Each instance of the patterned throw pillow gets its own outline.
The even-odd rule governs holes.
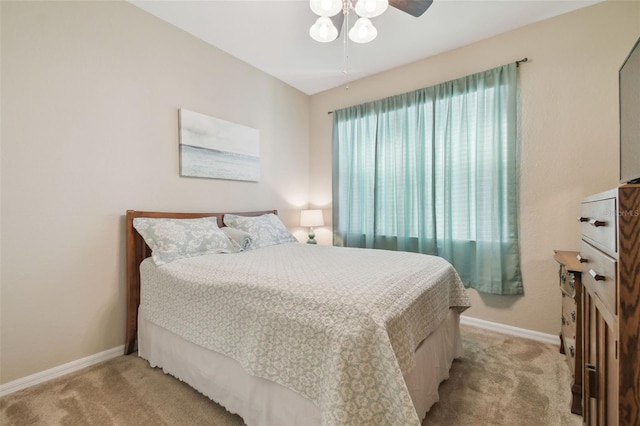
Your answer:
[[[252,243],[251,248],[254,249],[279,244],[293,242],[297,242],[297,240],[275,214],[272,213],[260,216],[250,217],[226,214],[223,219],[225,224],[229,227],[245,231],[251,235]]]
[[[146,218],[134,218],[133,225],[143,238],[152,251],[152,258],[158,266],[183,258],[216,253],[234,253],[239,251],[239,247],[235,246],[223,231],[218,228],[215,216],[206,218],[190,219]]]

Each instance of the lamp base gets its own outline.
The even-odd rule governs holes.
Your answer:
[[[307,244],[317,244],[317,242],[315,239],[315,234],[313,230],[313,228],[310,228],[309,234],[309,238],[307,242]]]

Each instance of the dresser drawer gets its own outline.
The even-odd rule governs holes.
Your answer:
[[[613,253],[617,252],[616,236],[617,218],[617,209],[615,196],[612,198],[607,198],[591,201],[586,201],[581,204],[581,213],[580,217],[581,225],[581,231],[584,237],[597,247]]]
[[[582,282],[585,287],[593,288],[599,298],[612,315],[617,315],[617,286],[616,282],[617,272],[617,261],[604,254],[583,240],[581,243],[581,256],[585,261],[583,265]]]

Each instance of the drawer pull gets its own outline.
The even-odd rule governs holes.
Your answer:
[[[590,225],[595,227],[599,227],[606,226],[608,222],[604,221],[600,221],[596,219],[591,219],[589,222]]]
[[[589,274],[597,281],[605,281],[606,279],[606,277],[597,273],[597,272],[592,269],[590,269]]]
[[[586,217],[579,216],[578,218],[577,216],[577,220],[580,222],[588,222],[590,218]]]
[[[588,259],[587,259],[583,257],[582,257],[579,253],[576,257],[580,263],[588,263]]]

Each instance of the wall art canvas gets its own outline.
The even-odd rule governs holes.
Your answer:
[[[185,109],[179,109],[180,133],[180,176],[250,181],[258,182],[260,176],[259,131],[252,128],[212,117]]]

